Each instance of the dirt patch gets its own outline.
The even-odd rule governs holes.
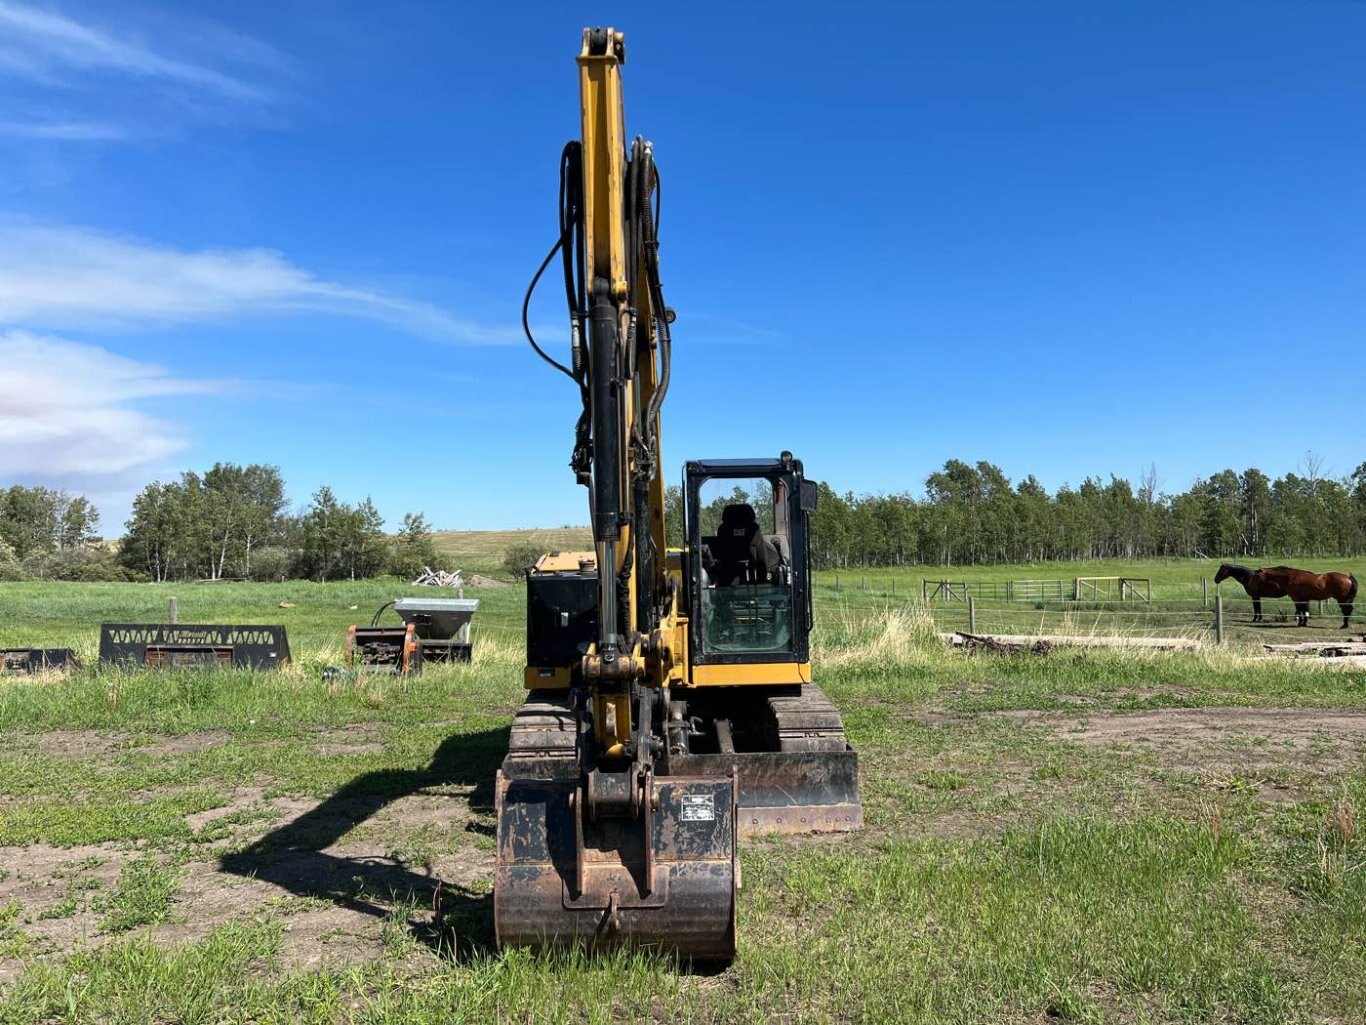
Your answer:
[[[85,758],[99,756],[117,749],[119,742],[117,735],[109,735],[87,730],[55,730],[37,734],[19,734],[16,738],[16,745],[22,749],[60,758]]]
[[[225,806],[185,817],[197,835],[226,818],[220,833],[188,848],[194,859],[182,865],[169,917],[150,932],[158,942],[196,942],[224,922],[272,918],[283,922],[283,961],[289,969],[331,968],[373,960],[383,951],[386,918],[407,907],[404,926],[417,941],[433,943],[440,928],[438,908],[480,937],[491,937],[491,904],[487,895],[495,861],[487,821],[469,810],[469,788],[451,785],[398,794],[359,791],[322,800],[265,796],[262,787],[239,787]],[[19,903],[24,917],[23,930],[38,957],[63,956],[79,945],[101,945],[99,900],[116,890],[125,861],[145,854],[136,846],[109,844],[64,848],[36,844],[25,847],[0,847],[0,904]],[[23,968],[20,961],[0,961],[0,983],[14,978]]]
[[[936,708],[929,708],[915,711],[904,715],[905,719],[920,725],[934,727],[961,724],[969,721],[969,717],[947,710]]]
[[[379,738],[385,725],[377,722],[365,722],[320,732],[312,735],[309,740],[313,752],[321,756],[377,754],[384,752],[385,748]]]
[[[344,907],[334,906],[290,915],[285,921],[282,932],[281,957],[285,971],[309,971],[326,970],[377,959],[383,950],[382,921],[372,916],[363,917]]]
[[[225,745],[230,738],[230,733],[222,730],[214,730],[175,736],[159,738],[149,743],[137,745],[134,749],[139,753],[160,756],[178,755],[200,751]]]
[[[948,810],[915,817],[912,821],[916,829],[928,836],[949,840],[972,840],[984,836],[1001,832],[1010,822],[1001,816],[991,816],[968,810]]]
[[[465,578],[465,585],[472,588],[487,588],[494,589],[512,586],[507,582],[479,574],[473,574]]]
[[[63,848],[36,844],[25,847],[0,847],[0,864],[8,873],[0,883],[0,905],[15,903],[22,909],[22,931],[34,954],[66,953],[96,930],[95,901],[113,891],[118,883],[122,865],[120,851],[113,844],[91,845]],[[0,961],[0,983],[15,978],[22,971],[23,962],[19,960]]]
[[[15,899],[27,909],[39,910],[59,900],[63,893],[62,880],[76,877],[97,879],[103,884],[118,879],[120,868],[120,852],[114,845],[106,844],[69,847],[54,847],[43,844],[35,844],[23,847],[0,847],[0,865],[9,873],[0,883],[0,905]]]
[[[1131,687],[1116,687],[1087,694],[1050,694],[1047,699],[1050,704],[1075,709],[1080,713],[1087,710],[1152,705],[1179,707],[1197,693],[1193,688],[1167,684],[1159,688]],[[942,726],[970,724],[978,719],[979,712],[958,710],[944,705],[926,705],[898,714],[902,718],[925,726]],[[992,713],[986,717],[1029,718],[1044,717],[1047,713],[1031,709]],[[992,695],[992,688],[987,686],[965,688],[962,693],[972,697]],[[1074,714],[1070,712],[1060,713],[1066,717]]]
[[[42,733],[20,734],[15,739],[19,747],[53,757],[78,759],[89,758],[126,751],[155,756],[171,756],[190,753],[224,745],[231,737],[225,730],[212,730],[173,736],[153,737],[122,733],[105,734],[89,730],[56,730]]]
[[[1226,765],[1306,764],[1330,759],[1339,763],[1346,752],[1358,756],[1366,752],[1366,711],[1319,708],[1204,707],[1200,708],[1167,708],[1125,713],[1093,712],[1084,716],[1032,711],[996,712],[997,717],[1041,725],[1065,740],[1095,747],[1127,746],[1138,751],[1154,751],[1167,764],[1205,768]]]

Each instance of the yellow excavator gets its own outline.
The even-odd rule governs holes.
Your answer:
[[[497,861],[494,890],[495,929],[500,947],[612,946],[629,943],[695,959],[729,960],[736,950],[737,837],[747,833],[855,830],[862,825],[856,754],[846,740],[840,713],[812,682],[809,649],[813,610],[807,528],[818,490],[789,451],[775,458],[689,461],[684,467],[684,546],[666,548],[666,485],[661,469],[660,411],[669,387],[674,313],[664,302],[658,263],[659,177],[651,144],[640,137],[626,144],[620,70],[626,58],[623,34],[610,28],[589,28],[578,57],[582,118],[580,139],[568,143],[561,157],[559,235],[529,287],[522,320],[536,353],[574,382],[583,402],[570,466],[589,492],[594,551],[543,555],[527,575],[527,695],[511,727],[509,749],[496,781]],[[533,338],[527,316],[531,295],[557,254],[562,258],[571,347],[567,364],[550,357]]]

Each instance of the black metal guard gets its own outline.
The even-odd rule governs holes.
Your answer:
[[[101,624],[99,662],[101,667],[148,668],[225,667],[265,670],[276,669],[290,662],[290,654],[285,627],[280,625],[119,624]]]

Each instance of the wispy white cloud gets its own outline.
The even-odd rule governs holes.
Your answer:
[[[269,92],[256,83],[214,67],[173,56],[128,35],[68,17],[57,10],[0,0],[0,70],[47,85],[70,84],[69,76],[95,73],[114,74],[169,83],[233,101],[261,101],[269,98]]]
[[[0,470],[0,478],[69,481],[84,488],[163,460],[187,447],[182,433],[171,424],[137,409],[136,402],[173,396],[207,394],[225,390],[227,382],[180,378],[160,367],[119,356],[99,347],[24,331],[0,333]]]
[[[27,121],[2,120],[0,124],[0,136],[19,138],[66,141],[113,141],[128,138],[129,132],[121,126],[105,122],[73,120]]]
[[[124,328],[276,313],[309,312],[364,318],[439,341],[456,344],[493,345],[517,342],[521,333],[514,327],[479,323],[429,303],[324,279],[290,262],[280,252],[269,249],[210,249],[189,251],[81,228],[0,221],[0,324],[44,328]]]
[[[705,346],[749,347],[771,348],[782,345],[786,339],[783,332],[743,321],[731,317],[699,312],[690,312],[680,327],[685,330],[675,329],[678,334],[686,334],[689,344]]]

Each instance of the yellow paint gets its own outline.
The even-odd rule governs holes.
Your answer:
[[[585,203],[586,277],[590,290],[595,277],[605,277],[610,281],[612,298],[624,300],[627,292],[623,211],[625,130],[618,51],[624,44],[623,35],[609,28],[606,53],[595,56],[590,53],[590,29],[584,29],[582,49],[579,57],[584,191]]]
[[[811,683],[811,663],[756,663],[729,665],[696,665],[691,668],[691,681],[694,686],[790,685]]]
[[[623,745],[631,736],[632,731],[630,694],[615,694],[597,693],[593,695],[594,711],[594,733],[603,750],[610,756],[620,755]]]
[[[567,667],[544,667],[526,666],[525,671],[525,687],[529,690],[559,690],[568,689],[571,685],[571,669]]]
[[[586,552],[560,552],[550,553],[540,556],[533,568],[534,573],[580,572],[582,568],[581,564],[587,560],[587,571],[593,571],[596,566],[596,556],[592,551]]]

